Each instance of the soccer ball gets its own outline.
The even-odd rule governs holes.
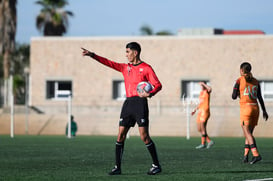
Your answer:
[[[143,81],[139,83],[138,82],[137,89],[138,94],[139,93],[143,93],[143,91],[147,92],[148,94],[153,88],[153,87],[149,82]]]

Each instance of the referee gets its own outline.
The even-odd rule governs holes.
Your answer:
[[[134,127],[137,122],[141,139],[145,144],[152,158],[153,163],[150,169],[146,174],[153,175],[161,172],[161,167],[159,163],[158,157],[155,144],[152,140],[149,134],[149,111],[147,99],[153,96],[161,90],[162,86],[155,73],[151,66],[140,59],[141,47],[137,42],[131,42],[126,45],[126,56],[129,62],[128,64],[124,63],[118,63],[107,59],[87,50],[83,48],[82,56],[89,56],[99,62],[113,69],[122,73],[124,78],[126,93],[126,99],[123,105],[120,116],[119,125],[119,130],[116,143],[116,147],[115,152],[116,162],[114,167],[109,173],[109,175],[121,175],[121,162],[124,149],[125,139],[130,127]],[[153,90],[148,93],[144,91],[140,93],[137,92],[137,84],[142,81],[146,81],[150,82],[154,86]]]

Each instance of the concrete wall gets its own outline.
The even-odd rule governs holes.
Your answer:
[[[231,93],[234,82],[239,76],[239,66],[244,61],[249,61],[253,67],[253,73],[256,78],[266,80],[273,80],[272,65],[273,53],[272,48],[273,36],[264,35],[238,36],[219,36],[199,36],[181,37],[177,36],[125,37],[108,37],[48,38],[33,38],[31,42],[31,58],[30,103],[44,112],[45,120],[53,116],[57,123],[63,127],[66,121],[66,102],[49,100],[45,98],[45,81],[59,79],[64,80],[68,79],[73,81],[73,91],[72,112],[79,125],[79,134],[94,134],[113,135],[117,133],[119,113],[123,102],[112,99],[112,81],[118,79],[122,80],[122,74],[102,65],[88,57],[82,57],[80,47],[84,47],[114,61],[126,63],[125,46],[128,42],[135,41],[139,42],[142,47],[141,59],[152,66],[163,85],[163,89],[156,96],[149,100],[150,109],[151,131],[153,135],[186,136],[186,125],[187,120],[186,107],[181,100],[181,80],[209,79],[213,90],[211,97],[211,117],[208,124],[209,134],[213,136],[243,136],[239,123],[239,103],[231,99]],[[261,120],[256,132],[257,136],[272,137],[272,117],[266,124]],[[195,115],[191,120],[191,135],[199,135],[196,130]],[[270,116],[273,108],[273,102],[265,102],[269,114]],[[65,128],[54,127],[60,130],[58,134],[62,134]],[[138,134],[136,127],[130,134]],[[52,134],[56,134],[53,127]],[[191,109],[196,105],[191,105]],[[35,123],[35,115],[33,119]]]

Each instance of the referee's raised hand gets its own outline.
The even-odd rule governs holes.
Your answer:
[[[82,51],[83,49],[82,56],[92,56],[93,54],[93,53],[86,49],[81,47]]]

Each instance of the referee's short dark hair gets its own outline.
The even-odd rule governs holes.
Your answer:
[[[139,43],[135,42],[131,42],[127,44],[126,47],[126,48],[130,48],[131,50],[135,50],[139,53],[137,54],[140,55],[141,49],[141,47]]]

